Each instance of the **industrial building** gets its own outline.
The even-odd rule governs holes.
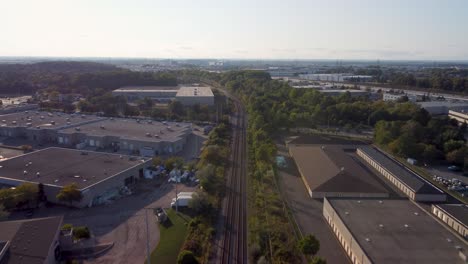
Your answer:
[[[60,230],[63,221],[63,217],[49,217],[47,218],[40,218],[29,220],[8,221],[0,222],[0,263],[5,264],[34,263],[49,264],[60,263]]]
[[[323,216],[353,264],[365,264],[376,263],[383,264],[404,263],[413,264],[442,263],[461,264],[467,261],[468,248],[464,242],[441,225],[432,217],[408,200],[370,199],[324,198]]]
[[[432,115],[447,115],[449,114],[449,110],[451,110],[459,112],[468,112],[468,103],[464,102],[439,101],[429,101],[427,102],[418,102],[418,104]]]
[[[357,154],[363,159],[412,200],[424,202],[439,202],[446,201],[446,194],[441,190],[420,176],[405,167],[375,148],[370,146],[362,146],[357,149]]]
[[[113,91],[112,90],[112,95],[117,96],[124,96],[127,100],[132,101],[140,99],[148,98],[159,101],[164,102],[168,102],[174,99],[180,87],[178,86],[128,86],[126,87],[122,87]]]
[[[197,104],[204,105],[214,105],[214,95],[210,87],[204,86],[182,86],[178,91],[176,95],[176,100],[180,102],[184,105],[193,105]]]
[[[204,86],[172,86],[168,87],[150,86],[136,86],[134,87],[124,87],[117,89],[111,93],[115,96],[124,96],[130,101],[141,99],[148,98],[161,102],[169,102],[173,100],[176,100],[180,102],[184,105],[193,105],[197,104],[204,105],[214,105],[214,95],[210,87]]]
[[[468,111],[459,111],[449,110],[448,117],[457,120],[460,124],[467,123],[468,125]]]
[[[348,92],[351,96],[352,97],[366,97],[370,95],[370,93],[364,90],[360,90],[344,89],[326,89],[322,90],[317,90],[321,93],[331,96],[339,96]]]
[[[0,116],[0,136],[26,139],[39,144],[51,143],[81,149],[86,148],[116,151],[122,150],[134,155],[150,156],[168,154],[175,154],[181,151],[187,142],[187,138],[192,132],[192,123],[163,122],[148,120],[117,118],[107,118],[98,116],[34,111],[26,111]]]
[[[23,138],[32,141],[45,143],[46,142],[57,142],[57,130],[97,121],[105,119],[104,118],[92,115],[67,114],[55,112],[29,111],[24,111],[0,116],[0,136]]]
[[[447,225],[465,239],[468,240],[468,205],[462,204],[433,204],[431,208],[432,213],[440,219]]]
[[[389,193],[377,180],[370,172],[366,170],[353,158],[352,154],[356,149],[348,146],[329,145],[325,146],[312,145],[308,146],[292,145],[289,149],[290,154],[293,158],[301,175],[303,181],[309,194],[312,198],[335,197],[388,197]]]
[[[112,118],[69,128],[63,129],[58,132],[58,143],[62,145],[75,147],[80,149],[88,147],[99,149],[109,149],[113,151],[124,150],[134,154],[145,156],[149,156],[178,153],[183,149],[188,137],[192,131],[192,125],[188,123],[163,122],[148,120],[143,120],[116,118]]]
[[[26,182],[44,185],[44,191],[48,201],[55,203],[63,203],[55,198],[56,196],[64,186],[75,183],[83,196],[82,200],[73,205],[79,207],[83,207],[101,204],[125,191],[125,188],[143,177],[145,168],[151,165],[151,159],[138,157],[88,151],[84,151],[54,147],[41,150],[22,155],[9,159],[0,162],[0,184],[11,186],[17,186]]]

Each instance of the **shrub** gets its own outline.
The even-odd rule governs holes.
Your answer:
[[[64,224],[61,228],[61,230],[68,231],[72,229],[73,227],[73,225],[71,224]]]
[[[83,226],[78,226],[80,227],[75,227],[73,230],[73,234],[74,238],[78,240],[79,239],[85,239],[90,238],[90,232],[88,228],[89,227]]]
[[[184,251],[181,251],[178,257],[177,262],[179,264],[197,264],[199,263],[196,259],[193,253],[193,252],[186,250],[182,250]]]

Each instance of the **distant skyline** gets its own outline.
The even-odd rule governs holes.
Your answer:
[[[312,0],[296,1],[265,0],[255,1],[240,0],[234,1],[183,1],[135,0],[131,1],[111,0],[47,0],[41,1],[27,0],[3,1],[0,5],[0,56],[88,57],[164,58],[261,59],[294,59],[393,60],[468,60],[468,1],[462,0],[440,1],[436,0],[388,1],[363,0],[321,1]]]

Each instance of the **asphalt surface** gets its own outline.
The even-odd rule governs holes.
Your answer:
[[[302,181],[293,160],[289,155],[284,145],[278,145],[279,149],[279,155],[285,156],[287,164],[287,168],[283,169],[279,169],[280,186],[289,206],[293,213],[296,222],[301,231],[302,235],[313,234],[320,242],[320,249],[317,255],[326,259],[328,263],[336,264],[347,263],[351,263],[345,253],[323,216],[323,203],[319,200],[310,198]]]

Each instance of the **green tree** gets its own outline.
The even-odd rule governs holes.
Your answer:
[[[197,214],[206,216],[210,216],[214,212],[214,208],[207,194],[203,192],[197,192],[189,202],[188,206]]]
[[[158,166],[162,164],[163,162],[160,156],[155,156],[154,158],[153,156],[152,162],[154,166]]]
[[[310,264],[327,264],[327,261],[323,258],[316,256],[310,261]]]
[[[183,167],[184,162],[183,158],[179,157],[177,157],[173,156],[168,158],[164,161],[164,165],[166,169],[170,171],[174,169],[174,168],[178,168],[179,169]]]
[[[81,201],[83,197],[81,192],[78,188],[78,187],[76,183],[71,183],[73,184],[65,185],[59,192],[56,197],[58,200],[64,202],[68,202],[72,207],[72,203]]]
[[[37,205],[37,201],[39,190],[37,185],[36,184],[28,183],[24,183],[16,187],[16,194],[18,198],[17,201],[18,204],[24,204],[28,206],[26,207],[30,207],[33,205]]]
[[[311,234],[304,237],[300,240],[298,242],[298,247],[301,253],[305,254],[306,255],[314,255],[319,251],[320,247],[320,243],[316,238],[315,236]]]
[[[463,165],[464,164],[464,160],[467,154],[466,147],[462,147],[464,148],[457,149],[450,152],[446,154],[446,160],[451,163],[459,165]]]
[[[177,259],[177,263],[180,264],[197,264],[199,263],[195,257],[195,256],[192,251],[187,250],[183,250],[179,255]]]

